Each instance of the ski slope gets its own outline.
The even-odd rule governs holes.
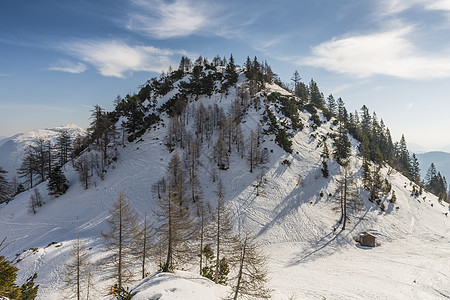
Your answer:
[[[335,192],[339,166],[334,160],[329,163],[330,178],[322,178],[319,141],[321,136],[336,130],[329,121],[315,130],[308,126],[293,137],[293,153],[288,154],[275,144],[273,136],[265,136],[262,146],[271,151],[269,161],[250,173],[248,163],[234,151],[230,154],[230,169],[217,172],[225,186],[225,197],[234,216],[236,232],[247,228],[253,231],[269,256],[270,287],[273,291],[273,299],[450,299],[450,218],[445,215],[449,210],[448,204],[439,203],[435,196],[425,193],[419,199],[411,195],[412,186],[405,177],[384,167],[381,172],[392,184],[397,196],[397,203],[389,204],[385,198],[386,212],[382,211],[363,194],[365,209],[350,217],[346,231],[335,230],[339,214],[332,210],[337,205],[330,195]],[[104,255],[99,232],[107,229],[104,221],[108,218],[108,210],[121,190],[141,216],[146,212],[150,213],[157,207],[150,187],[164,175],[171,156],[163,142],[167,129],[168,120],[164,118],[164,125],[148,132],[138,141],[119,148],[118,160],[110,167],[103,180],[94,178],[89,189],[84,190],[70,164],[65,165],[65,173],[71,185],[66,194],[56,199],[47,195],[45,183],[38,186],[45,203],[34,216],[27,211],[31,191],[23,192],[7,205],[0,205],[0,237],[8,236],[8,241],[15,241],[3,252],[11,259],[20,254],[18,283],[23,282],[36,271],[38,275],[36,282],[40,285],[38,299],[57,299],[61,296],[62,272],[77,234],[88,243],[92,260],[97,263]],[[207,280],[194,274],[196,268],[174,274],[156,273],[135,285],[136,299],[219,299],[230,292],[228,287],[216,286]],[[201,150],[201,165],[198,172],[203,189],[205,200],[214,204],[217,184],[211,180],[212,160],[212,149],[205,144]],[[377,236],[378,246],[372,249],[359,248],[352,238],[362,231],[369,231]],[[210,98],[202,98],[190,105],[217,103],[227,110],[236,92],[233,88],[227,96],[215,94]],[[248,136],[251,129],[255,130],[263,112],[251,109],[245,117],[242,126],[244,136]],[[111,299],[105,294],[112,282],[103,279],[100,267],[95,278],[96,299]],[[361,161],[355,155],[351,163],[354,172],[361,177]],[[262,191],[256,196],[256,179],[263,172],[265,181]],[[300,116],[304,124],[308,124],[309,113],[301,112]],[[356,155],[357,142],[352,140],[352,153]],[[292,163],[289,167],[281,163],[285,159]],[[279,87],[272,86],[268,89],[281,91]],[[154,265],[150,272],[157,272]]]

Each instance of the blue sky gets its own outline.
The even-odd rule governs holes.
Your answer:
[[[148,79],[173,66],[177,66],[182,54],[196,59],[199,55],[211,58],[217,54],[228,57],[232,53],[238,64],[243,64],[247,55],[267,61],[284,82],[289,82],[293,72],[298,70],[304,81],[315,80],[326,97],[329,93],[342,98],[351,112],[365,104],[387,123],[396,141],[404,133],[408,143],[414,151],[418,145],[428,150],[438,150],[450,144],[450,0],[324,0],[298,1],[292,0],[250,1],[138,0],[22,1],[5,0],[0,2],[0,137],[39,128],[51,127],[72,123],[88,127],[91,106],[98,104],[108,110],[113,109],[113,101],[116,96],[134,92]]]

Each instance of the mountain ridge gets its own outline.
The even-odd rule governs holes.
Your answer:
[[[447,275],[445,257],[447,249],[435,249],[435,256],[424,256],[415,264],[401,256],[401,250],[406,248],[415,259],[450,237],[448,232],[449,220],[444,214],[449,209],[434,196],[425,192],[422,196],[413,195],[414,184],[400,173],[385,165],[379,171],[397,194],[397,203],[390,203],[388,195],[383,196],[379,204],[369,201],[368,192],[363,190],[361,194],[365,208],[351,216],[348,229],[344,231],[337,230],[339,215],[332,210],[339,206],[334,195],[342,168],[333,158],[328,160],[329,178],[323,178],[322,151],[325,145],[333,150],[332,138],[339,129],[333,118],[328,120],[321,110],[316,111],[317,119],[307,110],[298,110],[298,122],[304,127],[299,130],[292,130],[294,116],[286,117],[281,111],[282,103],[266,101],[269,95],[276,92],[292,95],[287,91],[276,85],[266,85],[254,98],[268,106],[250,106],[242,116],[242,134],[247,137],[258,130],[258,124],[269,133],[262,136],[261,149],[267,148],[268,160],[251,170],[249,164],[234,147],[227,155],[229,160],[228,168],[220,168],[215,160],[214,143],[222,133],[218,126],[212,134],[211,142],[204,141],[201,145],[199,179],[202,184],[205,200],[213,206],[218,177],[225,183],[225,196],[234,216],[236,232],[251,228],[270,255],[269,266],[274,299],[287,299],[294,295],[304,298],[331,297],[359,298],[361,289],[372,297],[397,298],[419,295],[439,297],[450,292],[444,283]],[[61,273],[71,247],[77,235],[88,243],[94,261],[100,261],[104,253],[99,233],[107,228],[105,221],[109,216],[108,209],[122,191],[139,213],[156,209],[155,197],[152,193],[152,185],[164,175],[172,153],[168,151],[168,146],[181,154],[186,150],[177,138],[173,141],[167,138],[174,126],[167,112],[160,115],[161,121],[154,123],[139,136],[133,133],[134,140],[110,147],[115,159],[103,175],[91,177],[89,188],[85,191],[78,174],[70,163],[65,166],[65,173],[71,186],[66,194],[56,199],[47,195],[45,182],[37,187],[46,203],[35,215],[28,214],[26,209],[32,190],[22,193],[9,203],[0,205],[1,233],[16,241],[6,252],[9,257],[33,247],[39,248],[37,252],[27,251],[20,263],[19,281],[23,281],[34,271],[38,271],[40,287],[39,299],[58,298],[62,282]],[[248,84],[242,71],[237,81],[226,93],[215,92],[210,96],[201,95],[187,102],[186,115],[190,121],[184,128],[192,131],[200,106],[230,110],[243,85]],[[271,124],[263,120],[270,110],[279,127],[292,136],[292,152],[285,151],[278,143],[276,133],[269,131]],[[368,252],[357,248],[352,238],[361,231],[369,231],[376,235],[380,246]],[[361,182],[363,161],[359,155],[359,142],[350,136],[351,153],[350,168]],[[156,98],[158,104],[154,111],[172,99],[177,91],[172,91]],[[113,284],[98,277],[95,283],[104,289]],[[421,245],[418,252],[404,242],[408,238]],[[150,291],[137,289],[148,297],[156,297],[162,290]],[[395,278],[386,278],[385,273],[393,265],[399,268],[391,271]],[[96,153],[95,146],[91,145],[82,154]],[[316,283],[326,281],[330,284],[319,288]],[[380,284],[388,287],[383,290],[376,289]],[[421,284],[414,284],[417,275]],[[375,286],[368,289],[368,281]],[[347,265],[351,257],[353,264]]]

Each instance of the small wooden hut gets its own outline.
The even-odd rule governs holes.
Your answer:
[[[366,232],[362,232],[359,237],[359,241],[361,246],[375,247],[376,245],[376,236],[373,235],[373,234]]]

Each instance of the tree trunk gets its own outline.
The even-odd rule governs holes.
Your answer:
[[[78,236],[77,241],[77,300],[80,300],[80,291],[81,293],[80,286],[80,267],[81,263],[80,258],[80,241]]]
[[[202,207],[201,216],[201,224],[200,241],[200,273],[198,274],[202,274],[203,254],[202,252],[203,250],[203,244],[204,226],[204,211]]]
[[[343,225],[342,230],[345,230],[347,215],[346,211],[347,209],[347,171],[345,171],[344,180],[344,187],[343,204]]]
[[[217,209],[217,243],[216,248],[217,246],[216,253],[216,266],[215,279],[215,283],[218,284],[219,276],[219,269],[220,261],[219,257],[220,253],[220,211],[221,210]]]
[[[145,277],[145,262],[146,254],[147,248],[146,250],[147,230],[147,216],[145,212],[144,220],[144,224],[143,241],[143,247],[142,264],[142,279],[146,278]]]
[[[121,199],[119,214],[119,235],[118,248],[119,246],[118,253],[118,287],[121,288],[122,288],[122,243],[122,211],[123,201]]]
[[[169,223],[168,230],[168,249],[166,263],[163,269],[163,272],[168,272],[170,269],[171,264],[172,266],[172,250],[173,252],[172,245],[172,208],[170,198],[170,191],[169,194],[169,208],[168,225]]]
[[[242,278],[243,267],[245,258],[247,241],[247,237],[245,237],[245,238],[241,255],[239,270],[237,282],[235,290],[234,298],[232,299],[237,300],[237,298],[239,293],[240,285]]]

